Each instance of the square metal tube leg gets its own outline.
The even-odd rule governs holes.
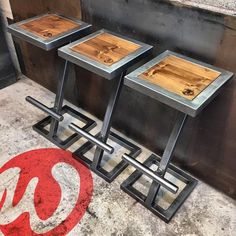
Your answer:
[[[129,153],[134,159],[141,153],[141,149],[127,140],[112,132],[110,132],[112,118],[114,114],[120,95],[122,89],[125,71],[117,80],[112,91],[107,108],[104,119],[102,128],[100,133],[96,135],[97,139],[98,139],[104,143],[106,143],[109,138],[127,149],[131,152]],[[110,172],[107,171],[100,165],[104,155],[104,151],[99,147],[97,145],[94,156],[93,161],[91,161],[85,157],[86,152],[90,150],[94,146],[91,142],[87,142],[74,153],[76,157],[85,161],[92,171],[93,171],[108,182],[112,182],[128,165],[125,161],[121,160],[121,162],[116,165]]]
[[[88,117],[73,109],[68,106],[61,107],[63,106],[64,95],[66,83],[68,79],[69,67],[70,66],[68,61],[66,61],[64,67],[63,76],[59,79],[58,83],[58,87],[55,100],[54,106],[52,109],[53,112],[59,115],[63,115],[67,113],[68,114],[84,123],[83,129],[87,131],[89,131],[94,127],[96,126],[96,122]],[[77,141],[80,137],[77,133],[74,133],[70,136],[64,140],[60,139],[58,133],[58,131],[59,121],[49,115],[49,116],[44,119],[33,126],[33,129],[41,135],[59,147],[65,149],[72,145],[73,143]],[[46,128],[49,124],[49,130]]]
[[[155,174],[159,177],[166,181],[165,177],[167,173],[173,176],[177,179],[181,181],[185,184],[185,187],[177,192],[176,197],[169,207],[165,209],[158,205],[157,199],[160,192],[161,184],[153,180],[150,186],[147,194],[145,195],[135,188],[134,185],[145,173],[144,173],[137,169],[130,177],[122,183],[121,188],[123,190],[143,205],[152,212],[158,216],[166,222],[169,222],[179,208],[181,206],[197,184],[197,180],[188,174],[173,165],[169,164],[175,147],[179,136],[186,120],[187,116],[183,113],[179,113],[175,124],[162,157],[161,158],[155,155],[151,155],[142,165],[149,168],[154,164],[157,168]]]

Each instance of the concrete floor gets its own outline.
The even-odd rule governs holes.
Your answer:
[[[224,14],[235,15],[236,15],[236,1],[234,0],[171,0],[169,1],[175,2],[179,2],[187,5],[209,10],[215,12],[219,12]]]
[[[235,0],[182,0],[182,2],[189,2],[201,4],[205,4],[207,5],[221,8],[222,7],[226,9],[232,10],[236,10],[236,4]]]
[[[166,224],[147,210],[126,194],[120,190],[120,185],[123,181],[134,169],[128,167],[113,183],[109,184],[100,178],[93,174],[94,182],[94,191],[92,200],[86,213],[80,222],[68,235],[99,235],[120,235],[135,236],[152,235],[171,236],[175,235],[202,236],[236,236],[236,201],[233,200],[202,182],[200,182],[191,195],[177,213],[170,223]],[[52,147],[55,146],[32,130],[31,125],[43,118],[44,114],[24,101],[25,96],[30,95],[50,105],[53,105],[54,94],[29,79],[22,79],[13,85],[0,91],[0,166],[1,166],[15,156],[26,151],[39,148]],[[143,160],[151,153],[145,148],[139,159]],[[71,152],[84,141],[82,140],[71,147]],[[115,154],[116,158],[120,157],[121,151]],[[98,120],[99,126],[91,133],[95,133],[101,124]],[[66,119],[67,124],[72,120]],[[66,181],[73,181],[73,178]]]

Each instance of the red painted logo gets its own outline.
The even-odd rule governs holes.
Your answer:
[[[91,173],[83,164],[72,158],[72,153],[58,149],[41,149],[24,153],[15,157],[5,164],[0,170],[0,229],[3,234],[7,236],[17,236],[40,235],[46,236],[57,235],[65,235],[69,232],[76,226],[83,216],[90,202],[93,189],[93,183]]]

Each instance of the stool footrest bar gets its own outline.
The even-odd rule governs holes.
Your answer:
[[[43,111],[49,115],[53,118],[58,121],[62,121],[64,118],[63,116],[55,112],[50,108],[41,103],[35,99],[29,96],[27,96],[26,99],[26,101]]]
[[[76,125],[72,123],[72,124],[69,125],[70,129],[71,129],[75,132],[79,134],[81,136],[85,138],[92,143],[96,145],[103,150],[108,153],[112,154],[114,152],[114,148],[99,140],[95,137],[89,133],[85,131]]]
[[[143,164],[129,156],[130,155],[124,154],[122,158],[123,160],[127,162],[141,172],[149,177],[154,181],[158,183],[165,188],[171,192],[175,194],[177,193],[179,188],[175,185],[169,181],[159,176],[153,171],[143,165]]]

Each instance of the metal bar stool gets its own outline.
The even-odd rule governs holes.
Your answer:
[[[70,128],[81,136],[89,140],[75,152],[77,158],[81,159],[96,173],[110,183],[129,164],[123,161],[119,162],[110,172],[104,169],[101,164],[103,157],[104,151],[111,155],[114,151],[114,148],[106,143],[109,137],[112,140],[130,151],[129,155],[134,158],[141,152],[140,148],[116,134],[110,131],[112,119],[122,89],[124,76],[127,69],[145,57],[150,51],[152,47],[148,45],[135,40],[129,39],[106,30],[100,30],[84,38],[59,49],[59,55],[65,59],[109,80],[115,80],[114,87],[111,92],[101,131],[101,132],[94,136],[78,127],[74,124],[70,124]],[[95,145],[97,145],[93,160],[88,159],[85,155]]]
[[[8,31],[13,35],[44,50],[48,51],[59,47],[89,33],[91,29],[91,25],[74,18],[70,18],[55,14],[44,14],[13,24],[8,27]],[[30,96],[26,97],[26,102],[27,101],[49,115],[49,116],[44,119],[33,126],[33,129],[46,138],[61,148],[65,149],[71,145],[81,137],[76,133],[75,133],[63,140],[59,137],[58,131],[58,127],[60,123],[64,118],[63,114],[67,113],[73,117],[83,122],[84,123],[83,130],[90,131],[96,124],[96,122],[77,111],[66,105],[63,107],[64,92],[67,80],[68,78],[69,64],[66,60],[64,67],[63,75],[58,81],[58,86],[55,100],[54,107],[50,108],[31,97]],[[45,127],[50,126],[49,130]]]
[[[172,52],[166,51],[138,69],[126,76],[125,81],[126,85],[159,101],[178,110],[178,113],[175,124],[171,133],[162,157],[153,154],[142,164],[127,154],[123,155],[123,160],[137,169],[122,184],[120,188],[166,222],[169,222],[178,209],[193,190],[197,183],[196,179],[170,163],[173,152],[188,115],[194,117],[218,94],[219,90],[233,75],[232,73]],[[146,195],[141,189],[140,185],[137,185],[138,181],[145,177],[152,181]],[[168,205],[163,204],[163,199],[167,198],[168,194],[173,197],[173,201]]]

